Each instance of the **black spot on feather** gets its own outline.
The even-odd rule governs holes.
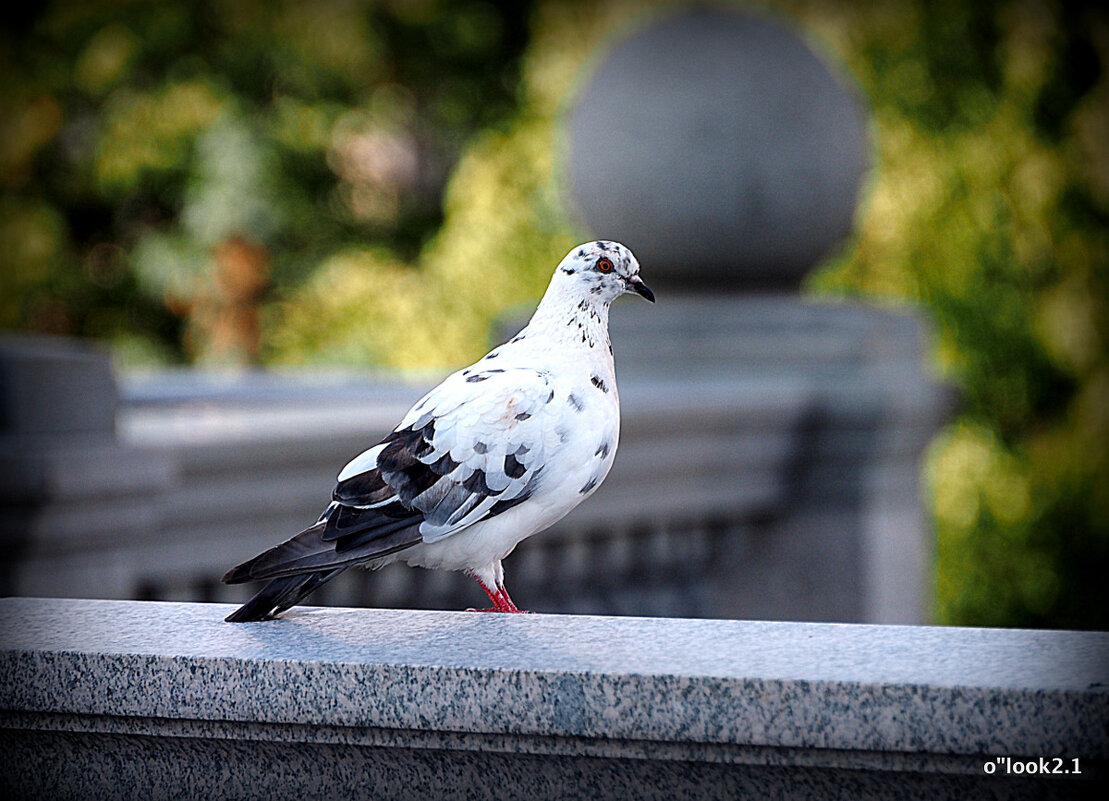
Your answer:
[[[494,494],[486,484],[484,471],[480,470],[475,470],[473,474],[463,482],[463,487],[469,492],[484,496],[488,496]]]
[[[384,472],[402,469],[416,459],[414,451],[424,442],[421,429],[416,431],[406,428],[391,433],[385,438],[386,445],[378,455],[376,460],[380,469]]]
[[[584,404],[575,394],[571,393],[567,399],[568,404],[573,407],[575,411],[581,413],[584,409]]]
[[[515,419],[519,421],[524,421],[528,419],[532,416],[529,412],[522,412],[515,415]]]
[[[458,467],[458,463],[452,459],[448,453],[440,457],[437,461],[430,465],[431,470],[441,476],[446,475],[452,472]]]
[[[597,486],[598,481],[596,477],[592,477],[578,492],[583,495],[589,492]]]
[[[603,441],[595,453],[595,456],[598,456],[602,458],[606,457],[610,451],[610,446],[608,441]]]
[[[430,442],[425,439],[421,439],[413,451],[413,455],[416,459],[421,460],[435,449],[434,447]]]
[[[381,479],[394,490],[403,502],[407,503],[433,485],[441,476],[434,468],[421,462],[420,458],[431,452],[433,448],[429,441],[434,434],[434,420],[419,430],[405,429],[391,433],[385,440],[386,444],[377,458]],[[378,492],[367,495],[362,492],[363,486],[352,483],[355,477],[338,485],[332,495],[335,500],[356,505],[368,505],[386,499]],[[446,463],[439,460],[445,468]]]
[[[591,382],[600,390],[604,393],[608,393],[608,389],[605,383],[599,376],[593,375],[591,378]]]
[[[379,470],[375,469],[358,474],[338,483],[333,492],[333,499],[345,503],[357,503],[361,505],[370,505],[382,502],[394,494],[394,489],[384,481]]]
[[[481,441],[475,441],[473,448],[476,454],[484,454],[487,452],[488,448],[487,444]]]
[[[545,402],[545,403],[549,404],[554,398],[555,394],[554,390],[552,389],[548,397]]]
[[[514,455],[510,454],[505,457],[504,464],[505,474],[514,479],[520,478],[526,471],[525,466],[516,459]]]
[[[442,476],[430,467],[420,462],[416,461],[401,469],[394,471],[382,470],[383,477],[395,490],[400,499],[406,503],[410,502],[440,480]]]
[[[465,379],[467,383],[474,383],[481,382],[487,380],[490,376],[483,374],[475,374],[477,375],[472,375]]]

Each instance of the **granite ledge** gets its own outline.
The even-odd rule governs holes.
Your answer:
[[[0,729],[94,735],[122,735],[174,739],[238,740],[295,745],[299,743],[409,750],[460,751],[537,756],[560,756],[687,763],[696,762],[738,766],[792,767],[825,770],[886,771],[981,777],[983,760],[981,755],[941,755],[918,753],[847,750],[589,738],[564,736],[495,734],[441,731],[386,729],[370,727],[183,720],[152,718],[0,712]],[[1101,775],[1105,767],[1099,763],[1085,766],[1084,773]]]
[[[494,616],[468,613],[324,608],[297,609],[278,621],[242,625],[224,624],[228,605],[3,598],[0,602],[0,728],[120,730],[143,726],[240,738],[354,737],[409,747],[477,748],[499,740],[498,750],[556,752],[563,747],[633,755],[635,751],[683,759],[771,759],[846,759],[854,762],[910,755],[918,766],[934,761],[944,773],[984,755],[1062,756],[1104,762],[1109,756],[1109,637],[1107,633],[542,615]]]

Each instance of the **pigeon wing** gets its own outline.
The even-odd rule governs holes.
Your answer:
[[[233,583],[255,579],[286,577],[373,561],[421,542],[435,542],[525,501],[536,489],[548,453],[558,440],[553,387],[547,372],[523,368],[481,370],[478,366],[450,377],[416,404],[396,429],[381,442],[357,456],[340,472],[331,503],[315,525],[226,573],[223,581]]]
[[[547,372],[528,368],[484,369],[477,367],[453,375],[414,406],[401,423],[385,440],[356,457],[341,472],[333,496],[338,504],[360,509],[388,510],[399,517],[406,513],[422,516],[419,528],[423,541],[431,544],[522,502],[534,492],[549,450],[557,439],[554,389]]]

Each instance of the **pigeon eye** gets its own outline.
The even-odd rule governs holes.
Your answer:
[[[609,273],[614,270],[614,266],[611,260],[607,257],[603,257],[597,261],[597,269],[603,273]]]

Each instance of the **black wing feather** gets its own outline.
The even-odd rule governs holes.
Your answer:
[[[350,514],[364,511],[334,504],[324,519],[293,537],[227,572],[221,580],[230,584],[322,571],[376,559],[412,546],[421,541],[419,525],[423,515],[410,512],[405,516],[392,516],[369,509],[357,517]],[[344,524],[341,528],[336,525],[341,519]]]
[[[344,568],[272,579],[245,604],[224,619],[228,622],[251,622],[269,619],[298,603],[323,584],[335,576],[343,572]]]
[[[418,429],[406,428],[392,432],[382,442],[386,445],[377,457],[377,467],[338,482],[333,492],[333,499],[343,504],[353,506],[374,506],[395,495],[406,505],[458,466],[446,454],[430,466],[419,460],[434,450],[430,440],[434,433],[434,420]]]

